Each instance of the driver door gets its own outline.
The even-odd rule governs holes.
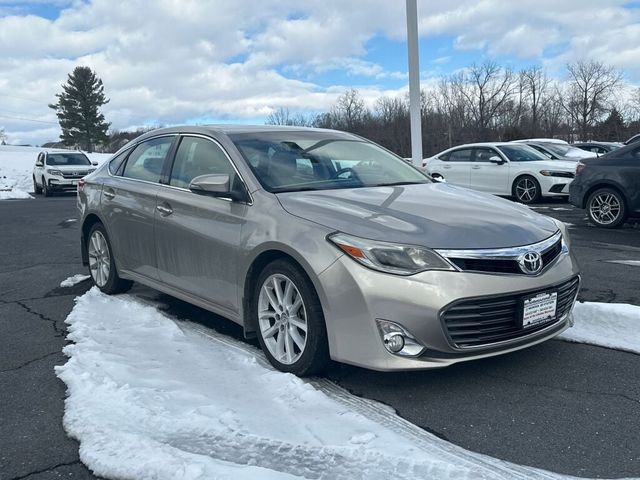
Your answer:
[[[474,161],[471,167],[470,176],[470,186],[472,189],[492,194],[503,195],[509,194],[509,170],[507,161],[501,164],[490,161],[496,158],[505,161],[495,149],[488,147],[475,147],[473,156]]]

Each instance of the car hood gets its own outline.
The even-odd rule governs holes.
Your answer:
[[[528,207],[486,194],[476,192],[446,184],[430,183],[416,185],[282,193],[276,194],[284,209],[291,214],[348,234],[369,239],[437,248],[460,249],[499,248],[528,245],[548,238],[559,229],[552,219],[533,212]]]

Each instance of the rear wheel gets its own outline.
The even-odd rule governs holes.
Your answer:
[[[33,178],[33,189],[35,194],[41,194],[42,192],[42,187],[38,186],[37,182],[35,177],[31,177]]]
[[[326,368],[329,362],[329,354],[326,328],[321,304],[312,283],[301,269],[292,262],[285,260],[276,260],[267,266],[258,277],[252,301],[252,314],[257,323],[258,339],[265,354],[272,365],[279,370],[302,376],[317,374]]]
[[[587,200],[587,210],[590,220],[599,227],[608,228],[618,228],[625,222],[627,215],[625,201],[621,194],[616,190],[609,188],[601,188],[592,193]]]
[[[531,204],[537,202],[541,196],[541,190],[539,182],[533,177],[528,175],[520,176],[514,183],[513,188],[513,196],[520,202],[526,204]]]
[[[104,226],[97,222],[90,230],[87,240],[87,250],[89,261],[89,268],[91,276],[95,284],[103,293],[112,294],[121,293],[130,289],[133,281],[121,279],[118,275],[110,243]]]

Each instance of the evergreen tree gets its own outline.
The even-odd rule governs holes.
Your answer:
[[[99,110],[101,106],[110,101],[105,97],[103,83],[89,67],[77,66],[69,76],[66,84],[62,85],[63,92],[56,95],[58,102],[48,106],[56,111],[62,131],[60,138],[65,145],[74,146],[79,146],[83,149],[92,152],[95,145],[107,141],[107,131],[110,124],[105,121],[105,117]]]

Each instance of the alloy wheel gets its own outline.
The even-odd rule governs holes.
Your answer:
[[[92,234],[89,240],[88,251],[90,272],[93,279],[98,287],[104,287],[109,279],[110,271],[110,261],[111,261],[109,249],[107,242],[102,232],[95,230]]]
[[[524,203],[529,203],[533,201],[537,196],[537,186],[533,180],[528,178],[522,178],[517,182],[515,191],[518,199]]]
[[[304,302],[300,292],[292,280],[282,274],[277,273],[270,276],[265,280],[260,290],[258,301],[258,320],[260,333],[269,352],[278,362],[287,365],[292,365],[303,355],[307,342],[307,315]]]
[[[613,193],[607,192],[603,192],[593,197],[589,207],[591,216],[594,221],[602,225],[610,225],[617,221],[621,213],[622,209],[620,200]]]

